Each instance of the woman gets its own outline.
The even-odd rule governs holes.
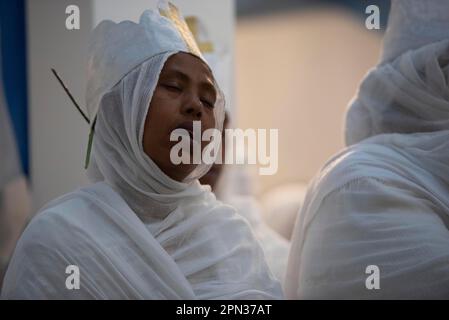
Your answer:
[[[224,100],[209,68],[201,56],[174,7],[163,13],[167,18],[154,11],[144,11],[138,25],[127,20],[118,24],[105,20],[95,30],[89,46],[90,51],[87,102],[92,120],[96,114],[96,121],[92,157],[88,172],[90,178],[96,183],[63,196],[47,205],[32,221],[19,241],[6,276],[2,298],[160,299],[266,299],[281,298],[281,289],[266,265],[262,251],[246,224],[233,209],[218,202],[208,188],[200,186],[198,179],[211,167],[203,163],[174,165],[170,158],[170,150],[176,142],[170,141],[171,131],[181,128],[191,131],[193,120],[200,121],[202,131],[211,128],[221,129],[224,109]],[[79,271],[79,285],[71,276],[70,270]]]
[[[440,299],[449,297],[449,71],[449,2],[445,0],[424,1],[418,0],[393,0],[389,25],[385,38],[382,62],[367,74],[348,112],[346,139],[348,147],[329,161],[311,184],[302,210],[296,223],[286,278],[286,293],[289,298],[302,299],[330,298],[347,299]]]

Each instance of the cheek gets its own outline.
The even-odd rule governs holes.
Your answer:
[[[213,128],[215,128],[215,118],[213,110],[211,110],[207,112],[206,113],[203,120],[203,125],[205,130]]]
[[[151,131],[155,134],[159,135],[164,134],[166,130],[171,122],[174,114],[173,109],[175,105],[173,101],[166,98],[160,95],[155,94],[150,104],[147,117],[147,122]]]
[[[154,96],[150,104],[145,121],[144,129],[143,140],[144,151],[148,154],[152,152],[152,151],[161,141],[166,132],[168,118],[164,106],[163,100],[156,96]]]
[[[154,128],[151,118],[150,111],[148,111],[147,116],[145,120],[144,130],[143,137],[143,142],[142,140],[143,148],[145,153],[152,158],[152,146],[154,146],[154,136],[153,132]]]

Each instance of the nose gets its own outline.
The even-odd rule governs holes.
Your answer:
[[[181,112],[185,115],[192,117],[195,119],[201,119],[203,112],[203,107],[201,102],[198,96],[194,94],[189,94],[185,101],[184,102],[181,108]]]

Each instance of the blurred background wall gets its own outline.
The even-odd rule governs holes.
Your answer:
[[[242,128],[279,128],[279,171],[274,176],[253,176],[256,194],[263,200],[270,191],[288,184],[305,185],[330,156],[343,147],[344,112],[365,73],[376,63],[379,55],[382,35],[388,16],[389,0],[173,0],[186,15],[199,15],[213,41],[226,51],[231,58],[226,62],[228,67],[228,100],[235,125]],[[56,68],[79,102],[84,106],[86,47],[88,34],[101,19],[108,18],[114,20],[128,19],[137,20],[141,10],[156,4],[157,0],[27,0],[18,0],[11,2],[1,1],[1,34],[3,43],[2,52],[3,75],[6,96],[20,155],[22,169],[30,179],[34,212],[49,200],[87,183],[83,167],[87,141],[88,128],[50,72],[51,67]],[[380,7],[381,30],[367,30],[365,26],[365,9],[370,3]],[[80,8],[81,30],[66,30],[65,25],[65,7],[75,4]]]
[[[261,200],[267,197],[269,192],[279,187],[285,192],[284,184],[306,185],[329,158],[344,147],[343,135],[345,111],[351,99],[355,94],[359,83],[368,70],[377,63],[380,52],[382,36],[388,16],[389,1],[291,1],[285,0],[275,1],[243,0],[237,2],[238,16],[236,30],[236,68],[237,126],[243,128],[279,128],[279,172],[272,176],[259,176],[255,170],[251,170],[254,181],[255,191]],[[368,30],[365,26],[365,8],[371,4],[376,4],[380,8],[381,30]]]
[[[24,1],[0,1],[0,123],[0,288],[9,259],[17,240],[30,216],[31,210],[31,204],[26,174],[28,174],[28,120],[26,57],[26,44]]]

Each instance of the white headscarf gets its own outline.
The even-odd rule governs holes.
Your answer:
[[[94,30],[89,43],[88,90],[86,98],[91,119],[97,115],[92,154],[88,174],[91,181],[95,182],[105,180],[123,197],[137,214],[154,217],[163,217],[179,205],[181,200],[194,197],[202,192],[197,180],[210,169],[211,164],[200,163],[183,182],[175,181],[162,172],[143,149],[143,131],[149,105],[165,62],[170,56],[179,52],[186,52],[196,56],[207,64],[199,51],[191,48],[197,45],[193,42],[189,44],[189,34],[185,35],[173,22],[154,10],[147,10],[142,13],[139,23],[124,21],[117,24],[107,20],[100,23]],[[214,107],[215,129],[223,130],[225,97],[214,79],[217,97]],[[172,14],[176,8],[172,6]]]
[[[434,132],[449,129],[449,35],[447,40],[429,44],[419,49],[408,51],[400,56],[390,63],[380,65],[370,71],[363,81],[356,97],[351,105],[346,117],[346,144],[351,145],[373,136],[390,133],[405,133]]]
[[[347,114],[346,123],[346,144],[351,145],[369,137],[386,133],[404,133],[433,132],[443,130],[449,130],[449,0],[393,0],[389,20],[387,31],[385,36],[381,63],[370,71],[364,79],[354,100],[351,104]]]
[[[383,63],[391,61],[407,51],[417,49],[431,43],[449,38],[449,20],[448,18],[449,4],[448,0],[391,0],[391,8],[387,31],[385,36],[381,62]]]
[[[88,173],[90,179],[94,182],[105,180],[123,197],[136,213],[155,218],[162,218],[179,205],[181,200],[196,197],[203,191],[197,180],[210,169],[210,165],[202,163],[189,175],[187,183],[175,181],[162,172],[147,154],[143,151],[143,134],[145,121],[152,96],[164,64],[169,57],[177,52],[168,52],[156,56],[146,61],[126,75],[111,91],[105,94],[101,100],[96,124],[92,157]],[[214,110],[216,121],[216,128],[221,129],[225,103],[221,100],[216,103]]]

